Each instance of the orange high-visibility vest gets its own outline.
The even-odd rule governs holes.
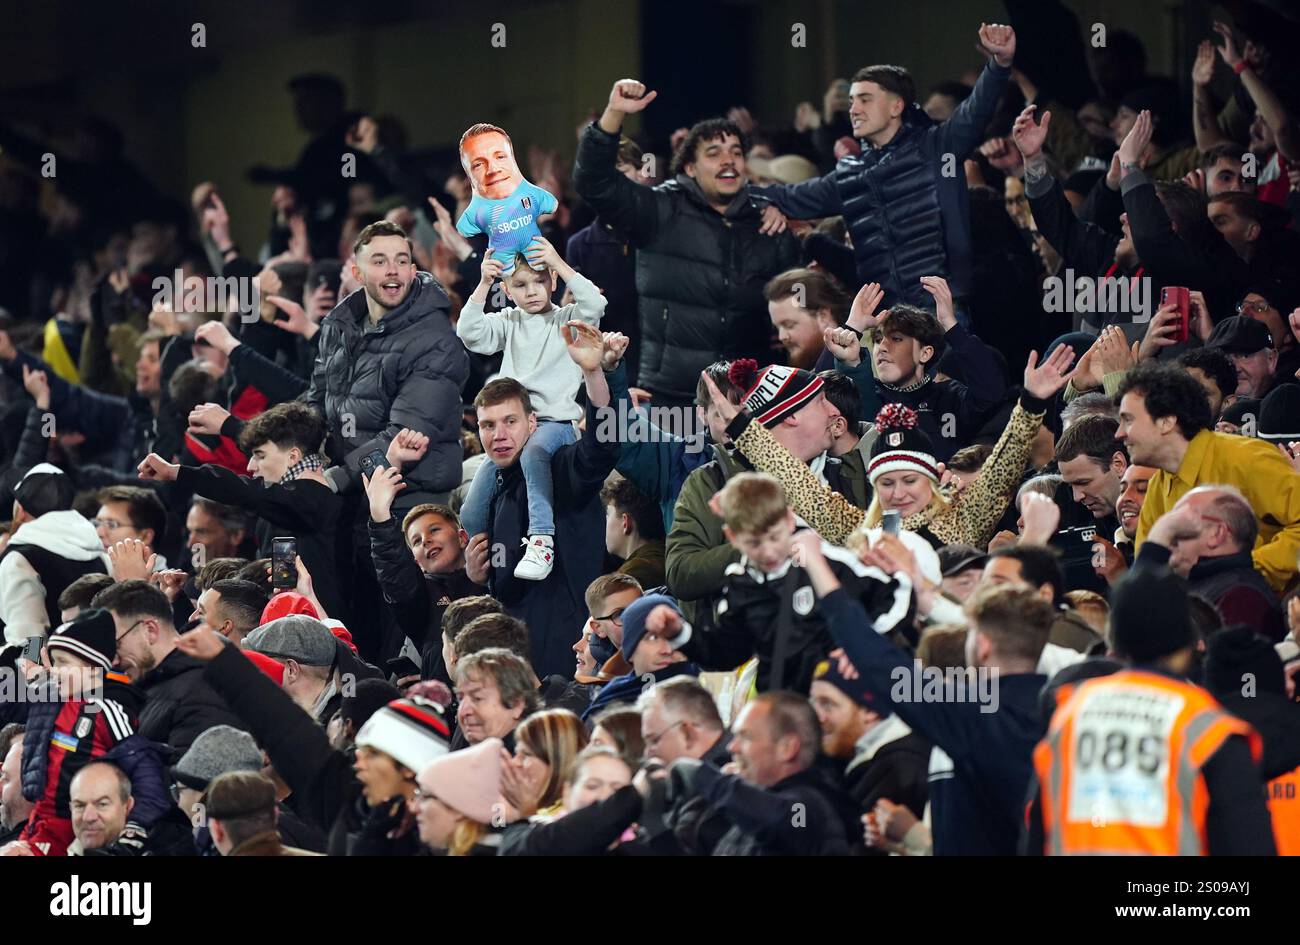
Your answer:
[[[1278,856],[1300,856],[1300,766],[1266,783],[1266,797],[1271,816]]]
[[[1202,855],[1206,853],[1206,818],[1210,798],[1200,769],[1232,734],[1247,737],[1257,763],[1262,753],[1262,741],[1249,725],[1226,712],[1205,689],[1151,672],[1127,669],[1113,675],[1085,681],[1062,691],[1047,735],[1035,749],[1034,763],[1039,785],[1046,855]]]

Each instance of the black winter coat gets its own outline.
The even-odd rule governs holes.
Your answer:
[[[331,746],[324,730],[235,647],[229,646],[207,664],[203,680],[227,699],[267,755],[278,774],[290,788],[297,813],[305,821],[328,832],[328,855],[346,855],[359,850],[378,855],[410,855],[415,853],[419,842],[408,835],[384,843],[383,830],[366,830],[371,813],[375,814],[374,828],[383,817],[382,812],[372,810],[364,803],[361,785],[354,772],[350,755]]]
[[[206,681],[203,662],[175,649],[155,667],[144,675],[138,684],[147,699],[140,713],[138,732],[149,740],[171,746],[175,759],[184,754],[197,737],[211,727],[224,724],[244,731],[249,727],[232,709],[225,699]]]
[[[372,327],[368,319],[365,290],[357,290],[339,303],[322,322],[310,386],[302,399],[320,411],[329,424],[335,461],[347,464],[345,488],[360,487],[359,459],[375,449],[384,450],[401,428],[416,429],[432,438],[424,458],[402,471],[408,486],[395,501],[402,510],[450,491],[462,482],[462,450],[460,442],[461,390],[468,376],[468,358],[448,319],[450,299],[429,273],[418,273],[406,300]]]
[[[441,620],[447,605],[460,598],[482,594],[485,589],[470,580],[462,568],[446,574],[424,574],[416,563],[402,535],[398,518],[392,517],[386,522],[378,523],[368,519],[367,524],[372,558],[380,588],[401,632],[421,651],[421,678],[452,682],[442,656]],[[383,653],[394,653],[400,651],[402,639],[386,641]]]
[[[856,814],[851,800],[817,768],[800,771],[765,790],[746,782],[736,775],[725,775],[707,763],[698,770],[695,789],[712,807],[730,821],[731,827],[711,852],[715,856],[848,856],[860,847]]]
[[[746,187],[722,214],[711,208],[692,179],[684,175],[651,189],[631,182],[614,168],[620,136],[606,133],[594,123],[585,130],[579,146],[573,177],[577,192],[636,249],[636,286],[640,311],[641,351],[638,384],[665,398],[686,401],[693,399],[701,370],[718,358],[755,357],[762,363],[771,362],[767,344],[771,330],[762,289],[770,278],[799,264],[799,244],[790,234],[760,235],[761,211],[768,202]]]
[[[781,575],[768,577],[742,560],[727,566],[722,595],[716,604],[713,626],[697,628],[681,652],[707,670],[732,670],[754,656],[759,659],[755,684],[759,693],[782,688],[808,695],[816,666],[836,647],[823,616],[815,605],[815,594],[806,570],[792,563]],[[912,590],[876,569],[861,564],[853,553],[823,542],[823,552],[840,582],[867,610],[873,620],[875,633],[887,633],[910,626],[913,614]]]

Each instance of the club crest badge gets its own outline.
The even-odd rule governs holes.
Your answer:
[[[900,446],[903,440],[903,435],[899,432],[893,432],[887,435],[887,442],[889,446],[894,447]]]
[[[805,586],[797,589],[792,596],[792,605],[795,612],[800,616],[806,616],[811,613],[815,602],[813,588]]]
[[[93,719],[83,717],[78,722],[75,729],[75,734],[78,739],[84,738],[91,732],[93,725]]]

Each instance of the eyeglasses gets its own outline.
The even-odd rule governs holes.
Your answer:
[[[91,520],[91,524],[98,530],[100,527],[110,531],[114,531],[124,527],[133,527],[128,523],[124,523],[111,519],[102,519],[96,518]]]
[[[617,624],[621,625],[622,621],[622,617],[627,607],[622,607],[610,612],[608,615],[600,616],[593,616],[592,620],[601,621],[607,620]]]
[[[645,737],[644,742],[647,749],[653,750],[664,736],[675,728],[684,724],[686,720],[680,720],[665,728],[658,733]]]
[[[144,622],[147,618],[143,618],[138,620],[126,631],[119,636],[117,636],[115,642],[120,643],[120,641],[133,632],[134,629]]]
[[[1262,314],[1270,310],[1272,306],[1269,302],[1261,300],[1259,301],[1243,301],[1238,303],[1235,310],[1240,315],[1248,311],[1258,314]]]

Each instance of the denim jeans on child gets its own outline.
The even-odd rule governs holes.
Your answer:
[[[529,439],[519,460],[527,486],[529,522],[526,535],[555,535],[555,529],[552,497],[553,493],[551,459],[560,447],[577,441],[573,422],[539,420],[537,429]],[[497,485],[497,466],[489,459],[480,464],[461,508],[461,525],[471,537],[488,531],[488,516]]]

